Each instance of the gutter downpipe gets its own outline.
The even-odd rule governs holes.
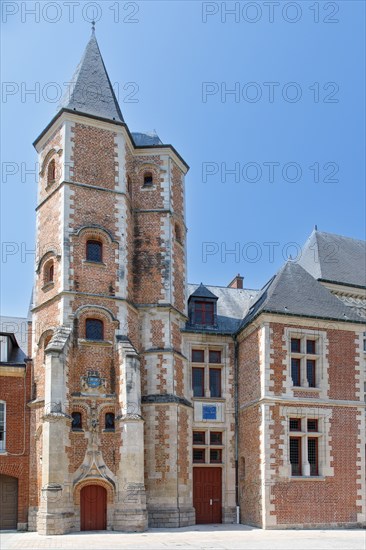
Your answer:
[[[236,336],[234,336],[234,390],[235,412],[235,490],[236,512],[236,523],[239,524],[240,522],[239,491],[238,476],[238,465],[239,443],[239,421],[238,414],[239,410],[238,401],[238,344]]]

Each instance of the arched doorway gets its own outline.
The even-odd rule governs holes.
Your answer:
[[[7,475],[0,475],[0,530],[12,530],[17,529],[18,496],[18,479]]]
[[[80,507],[81,531],[89,531],[106,530],[107,524],[107,493],[104,487],[97,485],[87,485],[81,489],[80,498]]]

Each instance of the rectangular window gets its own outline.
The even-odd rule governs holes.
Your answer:
[[[301,437],[290,437],[290,452],[291,474],[293,476],[302,476],[301,459]]]
[[[193,462],[196,463],[204,463],[205,461],[205,449],[193,449]]]
[[[211,368],[209,370],[209,376],[210,396],[213,397],[221,397],[221,369],[217,369]]]
[[[200,302],[196,301],[195,304],[195,323],[203,325],[214,325],[214,304],[211,302]]]
[[[210,445],[222,445],[222,432],[210,432]]]
[[[318,439],[316,438],[308,438],[307,445],[308,443],[308,461],[310,465],[310,475],[313,476],[318,476]]]
[[[308,419],[307,422],[307,431],[310,432],[318,432],[318,420],[316,419]]]
[[[221,363],[221,351],[211,350],[209,350],[209,363]]]
[[[307,364],[307,378],[309,386],[310,387],[314,387],[316,386],[316,382],[315,378],[316,372],[315,366],[316,364],[315,360],[311,360],[307,359],[306,366]]]
[[[199,444],[200,445],[205,445],[205,432],[193,432],[193,444],[195,445]]]
[[[301,340],[298,338],[291,338],[291,352],[296,353],[300,353],[301,349]]]
[[[0,403],[0,451],[4,451],[5,449],[5,403]]]
[[[196,362],[203,363],[204,361],[204,350],[192,350],[192,362]]]
[[[306,353],[309,354],[315,354],[316,352],[316,344],[315,340],[307,340],[306,343]]]
[[[210,449],[210,463],[221,463],[222,461],[222,450],[220,449]]]
[[[192,370],[193,395],[196,397],[204,397],[204,368],[193,367]]]
[[[289,423],[289,425],[290,431],[301,431],[301,419],[297,418],[290,418]]]
[[[301,385],[300,364],[300,359],[298,358],[291,358],[291,374],[294,387],[295,386],[299,386]]]

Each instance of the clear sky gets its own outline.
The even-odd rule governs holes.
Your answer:
[[[2,37],[1,48],[2,82],[2,130],[1,233],[2,249],[1,314],[22,316],[27,313],[33,279],[36,190],[34,173],[36,156],[32,143],[56,112],[58,99],[81,57],[91,31],[90,21],[95,17],[98,42],[125,119],[132,131],[156,130],[163,142],[173,144],[191,167],[186,179],[186,195],[188,238],[188,281],[226,286],[238,271],[244,276],[246,288],[260,288],[290,254],[296,258],[316,223],[317,229],[363,239],[365,235],[365,104],[365,5],[364,1],[232,2],[204,2],[196,1],[78,2],[2,2]]]

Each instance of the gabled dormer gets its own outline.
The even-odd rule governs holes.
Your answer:
[[[199,328],[217,328],[217,303],[218,297],[214,294],[201,283],[197,289],[190,295],[188,302],[189,325]]]

